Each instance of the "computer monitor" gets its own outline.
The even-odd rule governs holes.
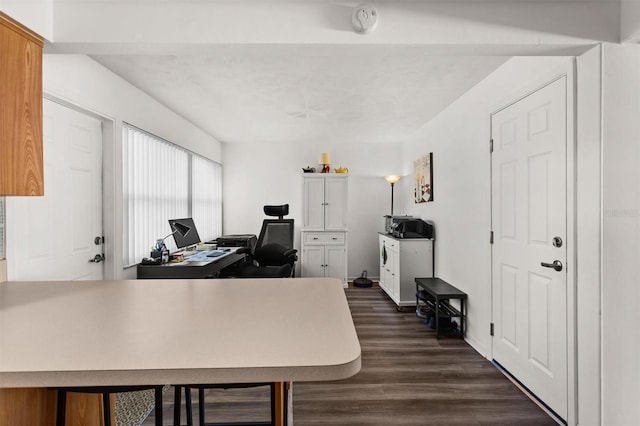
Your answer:
[[[182,219],[170,219],[169,222],[170,227],[173,233],[174,240],[176,244],[177,248],[182,248],[195,245],[201,242],[198,232],[192,218],[184,218]]]

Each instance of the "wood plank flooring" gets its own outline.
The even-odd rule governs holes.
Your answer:
[[[362,349],[362,371],[344,382],[293,383],[293,418],[295,426],[338,425],[422,425],[553,425],[558,424],[525,395],[489,362],[461,339],[454,336],[435,339],[435,332],[424,324],[412,311],[398,312],[394,305],[375,284],[372,288],[348,288],[346,292]],[[268,418],[268,387],[263,389],[207,390],[206,421],[254,421]],[[173,390],[165,394],[165,425],[173,424]],[[142,424],[153,425],[153,414]],[[194,392],[194,409],[197,410],[197,397]],[[186,424],[183,411],[182,424]],[[196,410],[194,421],[198,424]]]

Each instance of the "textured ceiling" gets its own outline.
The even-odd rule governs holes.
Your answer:
[[[348,142],[403,142],[418,129],[504,62],[506,57],[434,56],[423,54],[417,48],[388,47],[368,48],[364,54],[356,47],[272,46],[264,45],[161,55],[97,55],[93,58],[214,137],[224,143],[260,142],[310,142],[330,139]]]

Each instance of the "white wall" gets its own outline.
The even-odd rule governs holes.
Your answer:
[[[390,212],[390,185],[384,180],[383,175],[399,173],[401,149],[397,144],[373,144],[358,143],[354,145],[338,140],[321,144],[304,141],[294,144],[273,144],[268,146],[257,144],[224,144],[223,149],[223,233],[228,234],[249,233],[258,234],[264,217],[262,206],[266,204],[290,204],[290,217],[295,219],[296,231],[300,231],[302,194],[302,168],[308,166],[316,167],[321,152],[331,153],[332,167],[349,167],[348,244],[348,277],[358,277],[364,268],[372,278],[379,276],[377,232],[384,229],[383,215]],[[295,241],[296,248],[300,249],[298,232]]]
[[[85,55],[45,55],[43,66],[43,84],[45,95],[96,115],[104,120],[104,169],[103,174],[105,221],[104,235],[113,237],[107,238],[105,244],[106,261],[105,274],[106,278],[135,278],[135,268],[122,271],[122,151],[122,135],[121,126],[123,121],[127,122],[215,161],[221,161],[221,144],[187,121]],[[6,254],[10,259],[11,253]]]
[[[620,33],[620,42],[638,42],[640,39],[640,3],[635,0],[621,0],[620,5],[621,12]]]
[[[599,45],[576,59],[577,67],[577,101],[576,190],[576,231],[577,249],[575,256],[577,282],[575,292],[577,310],[576,315],[577,328],[576,341],[577,382],[579,386],[577,397],[577,425],[597,425],[601,416],[600,396],[601,392],[601,358],[600,354],[601,340],[601,246],[602,195],[601,190],[601,77],[601,49]],[[573,373],[569,372],[569,382]]]
[[[0,10],[38,34],[50,41],[53,41],[53,0],[0,0]]]
[[[347,2],[293,1],[160,1],[149,11],[149,0],[129,0],[125,1],[56,1],[54,10],[56,42],[70,44],[64,48],[74,49],[73,43],[93,43],[92,48],[108,47],[112,52],[133,49],[141,45],[160,47],[175,44],[191,44],[195,45],[248,43],[349,44],[360,45],[381,44],[420,45],[438,54],[477,54],[491,52],[498,55],[521,54],[542,54],[553,51],[566,53],[568,48],[594,43],[600,40],[617,41],[620,34],[620,7],[617,1],[457,1],[453,2],[441,1],[377,1],[376,5],[380,18],[376,31],[364,37],[354,32],[349,19],[355,4]]]
[[[433,152],[434,187],[434,202],[414,204],[412,197],[406,197],[404,208],[408,213],[435,222],[436,233],[435,256],[435,274],[464,291],[468,294],[468,317],[467,340],[481,353],[487,356],[491,353],[489,326],[491,321],[490,248],[490,165],[489,161],[490,113],[512,101],[523,94],[521,87],[562,63],[568,63],[567,58],[517,58],[508,61],[491,75],[477,85],[421,129],[405,147],[403,161],[403,172],[410,177],[413,171],[413,161],[420,156]],[[398,189],[412,195],[413,185],[411,177],[400,181]]]
[[[603,243],[602,334],[602,358],[603,372],[602,393],[603,411],[602,416],[604,425],[640,425],[640,332],[637,327],[640,321],[640,125],[640,45],[625,46],[604,44],[603,89]]]

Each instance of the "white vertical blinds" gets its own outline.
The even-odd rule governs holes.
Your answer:
[[[123,146],[124,164],[123,168],[124,216],[124,266],[130,266],[139,262],[141,258],[149,256],[150,251],[156,240],[171,234],[168,219],[193,217],[200,237],[205,240],[219,236],[221,231],[221,168],[219,164],[193,154],[175,145],[165,141],[132,126],[123,124]],[[176,250],[173,238],[169,237],[164,241],[170,251]]]
[[[192,216],[201,237],[206,240],[212,237],[221,235],[221,220],[218,219],[222,217],[222,182],[221,169],[220,165],[204,158],[194,155],[192,158]]]

